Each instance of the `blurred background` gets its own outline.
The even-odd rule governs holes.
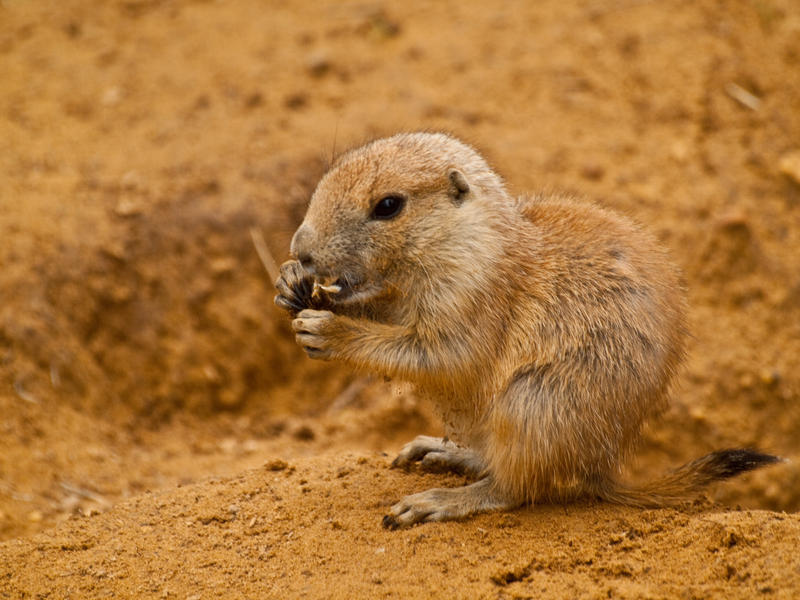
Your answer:
[[[310,360],[295,346],[287,317],[272,305],[274,290],[256,248],[282,262],[316,181],[336,151],[400,130],[446,130],[477,146],[506,179],[513,193],[550,188],[580,194],[629,214],[657,233],[685,272],[691,305],[692,344],[668,413],[650,428],[628,477],[643,480],[715,448],[750,445],[795,458],[800,446],[800,7],[795,0],[541,0],[537,2],[327,2],[160,0],[67,1],[1,0],[0,5],[0,540],[33,533],[70,516],[105,511],[123,497],[259,465],[269,458],[363,449],[394,452],[414,434],[439,432],[436,416],[407,387]],[[800,507],[800,469],[795,462],[750,475],[711,493],[728,504],[793,511]]]

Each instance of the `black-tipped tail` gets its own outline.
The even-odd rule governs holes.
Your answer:
[[[611,502],[642,507],[655,507],[675,505],[686,500],[714,482],[725,480],[755,469],[784,461],[779,457],[763,453],[752,448],[718,450],[688,463],[659,479],[641,487],[631,487],[617,483],[600,492],[600,496]]]
[[[698,460],[702,462],[704,470],[715,480],[719,480],[731,478],[740,474],[783,461],[780,457],[760,452],[754,449],[744,448],[740,449],[724,449],[713,452]]]

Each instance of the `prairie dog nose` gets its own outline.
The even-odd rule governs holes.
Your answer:
[[[312,271],[314,262],[311,250],[312,238],[312,231],[307,225],[302,224],[295,233],[290,244],[290,252],[301,264],[307,270]]]

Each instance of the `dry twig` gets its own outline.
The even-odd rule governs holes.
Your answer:
[[[744,106],[756,112],[761,106],[761,99],[742,87],[730,81],[725,87],[725,90],[729,96]]]
[[[279,268],[268,248],[266,244],[263,236],[260,230],[255,227],[250,227],[250,233],[252,241],[258,256],[261,262],[273,283],[279,279]]]

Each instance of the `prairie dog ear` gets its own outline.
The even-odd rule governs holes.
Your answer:
[[[451,169],[449,173],[450,187],[449,192],[455,203],[459,205],[465,200],[465,196],[469,193],[470,189],[469,183],[463,173],[456,169]]]

